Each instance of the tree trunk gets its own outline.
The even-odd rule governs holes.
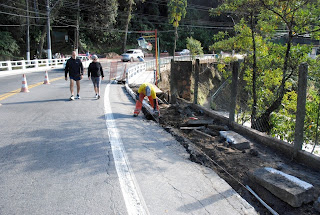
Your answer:
[[[127,51],[126,50],[127,37],[129,24],[131,19],[131,15],[133,0],[129,0],[128,2],[129,4],[126,23],[125,29],[125,33],[123,47],[123,52]]]
[[[176,48],[176,44],[178,37],[177,27],[175,27],[175,37],[174,44],[173,57],[173,61],[175,61],[175,54]]]
[[[45,25],[42,29],[41,37],[40,40],[38,48],[38,55],[40,55],[36,57],[39,59],[42,59],[43,49],[43,47],[46,35],[47,35],[46,28],[47,30],[47,24],[45,24]]]
[[[289,28],[289,32],[287,46],[284,64],[283,69],[283,73],[281,85],[279,86],[277,98],[271,105],[261,116],[257,118],[252,125],[252,128],[264,132],[270,132],[272,125],[270,125],[270,115],[273,111],[277,110],[280,106],[286,90],[285,89],[285,84],[287,79],[286,74],[287,74],[288,64],[290,56],[292,37],[293,37],[291,28]]]
[[[256,90],[256,85],[257,73],[256,75],[257,67],[256,50],[255,36],[254,25],[253,14],[251,14],[251,29],[252,35],[251,33],[252,38],[253,50],[253,62],[252,87],[253,102],[252,105],[251,122],[252,126],[253,125],[256,118],[257,97]]]

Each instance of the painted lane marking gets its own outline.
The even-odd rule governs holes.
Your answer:
[[[10,92],[0,95],[0,101],[12,96],[16,94],[20,93],[21,89],[21,88],[14,90]],[[40,82],[32,85],[28,85],[28,89],[35,88],[33,87],[39,86],[43,84],[43,82]],[[64,78],[64,76],[63,76],[61,77],[60,77],[49,80],[51,82],[53,82]]]
[[[133,215],[149,215],[149,212],[147,208],[140,190],[135,178],[134,173],[131,167],[128,159],[120,136],[114,120],[110,104],[109,98],[110,84],[106,86],[104,97],[104,108],[105,118],[109,136],[111,146],[115,164],[122,192],[125,202],[128,214]]]

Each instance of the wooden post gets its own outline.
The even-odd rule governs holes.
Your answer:
[[[170,79],[170,104],[176,104],[177,100],[177,87],[174,82],[175,78],[175,62],[172,58],[171,60]]]
[[[196,59],[195,70],[195,77],[194,92],[194,104],[198,104],[198,87],[199,81],[200,65],[200,60],[198,59]]]
[[[235,120],[235,111],[236,107],[237,93],[237,87],[238,77],[239,69],[240,65],[238,61],[234,61],[232,65],[232,77],[231,94],[230,104],[229,115],[229,122],[234,122]]]
[[[297,104],[296,120],[294,142],[294,152],[293,157],[295,158],[297,155],[298,151],[302,149],[303,141],[303,135],[304,121],[306,113],[306,107],[305,109],[306,103],[306,99],[307,83],[308,67],[307,63],[302,63],[299,67],[298,91]]]

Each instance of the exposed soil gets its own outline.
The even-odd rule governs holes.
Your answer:
[[[188,150],[188,143],[191,142],[199,148],[203,154],[195,156],[191,154],[189,159],[206,166],[212,169],[229,184],[261,214],[272,214],[242,185],[248,185],[272,208],[279,214],[288,215],[311,215],[320,214],[313,207],[314,202],[305,204],[298,208],[292,207],[278,198],[262,187],[250,181],[247,173],[261,167],[271,167],[282,171],[286,173],[297,177],[315,186],[318,197],[320,193],[320,173],[305,166],[298,164],[264,145],[251,141],[251,149],[243,150],[239,150],[232,148],[227,141],[218,134],[220,130],[229,129],[217,120],[213,120],[213,127],[202,123],[197,125],[195,122],[201,120],[210,120],[210,117],[206,115],[201,111],[194,109],[187,104],[180,103],[176,105],[161,105],[161,110],[160,125],[174,136]],[[189,127],[198,127],[196,129]]]

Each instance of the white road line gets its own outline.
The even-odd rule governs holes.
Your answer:
[[[120,184],[127,209],[128,214],[137,215],[148,215],[149,213],[140,190],[135,178],[134,173],[130,166],[129,160],[128,159],[121,139],[118,132],[113,116],[110,104],[109,97],[109,92],[110,84],[108,84],[105,89],[104,100],[104,108],[105,118],[112,150],[116,168]]]

